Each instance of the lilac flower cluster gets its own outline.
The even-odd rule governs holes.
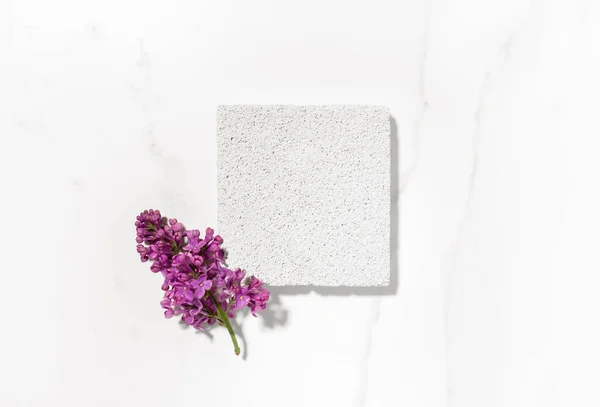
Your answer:
[[[226,267],[224,261],[224,253],[221,247],[223,240],[219,235],[214,235],[213,229],[207,228],[203,238],[198,230],[186,230],[183,225],[175,219],[162,218],[160,211],[150,209],[141,213],[135,222],[137,234],[137,250],[142,262],[152,261],[150,270],[155,273],[161,273],[164,278],[162,286],[164,297],[161,303],[166,319],[181,314],[181,320],[197,329],[202,330],[208,325],[212,325],[216,322],[226,326],[232,335],[237,355],[240,351],[228,319],[235,317],[236,311],[246,306],[250,308],[252,314],[264,310],[270,295],[263,285],[262,281],[254,276],[246,277],[245,272],[238,268],[233,270]]]

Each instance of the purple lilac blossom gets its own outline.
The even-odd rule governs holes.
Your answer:
[[[199,230],[186,230],[183,224],[174,219],[162,217],[160,211],[151,209],[141,212],[135,223],[136,233],[137,251],[142,262],[151,261],[151,272],[160,273],[164,279],[161,287],[164,292],[164,296],[160,303],[166,318],[171,318],[176,315],[181,315],[181,321],[199,330],[211,325],[220,320],[219,311],[215,299],[222,311],[227,313],[229,318],[234,318],[237,311],[245,306],[249,307],[252,315],[256,316],[256,312],[264,310],[270,297],[269,291],[263,287],[263,282],[254,276],[246,277],[245,271],[238,269],[229,269],[224,262],[224,252],[221,247],[223,240],[219,235],[215,235],[213,229],[207,227],[203,239]]]

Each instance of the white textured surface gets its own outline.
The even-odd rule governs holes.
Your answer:
[[[306,0],[298,1],[162,0],[0,0],[0,194],[3,292],[0,344],[0,407],[174,407],[235,405],[254,407],[598,407],[600,375],[600,255],[600,119],[600,2],[592,0]],[[162,316],[160,277],[149,272],[135,252],[133,220],[139,210],[153,205],[197,228],[217,224],[216,107],[234,103],[386,104],[395,120],[392,155],[400,160],[392,190],[399,247],[392,246],[400,267],[395,289],[325,289],[306,294],[297,288],[279,288],[269,315],[242,320],[247,360],[234,357],[226,329],[214,329],[214,339],[185,330]]]
[[[233,267],[241,267],[263,279],[268,285],[365,286],[389,285],[390,272],[390,116],[387,108],[375,106],[318,106],[236,105],[219,107],[217,116],[218,158],[218,232],[227,238],[224,245],[228,252],[228,263]]]

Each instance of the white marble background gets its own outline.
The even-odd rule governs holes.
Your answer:
[[[4,227],[2,239],[3,308],[0,343],[0,406],[169,406],[218,405],[273,406],[580,407],[600,405],[599,255],[600,205],[599,182],[600,2],[592,0],[425,0],[173,1],[0,0],[0,170]],[[242,320],[247,360],[234,357],[225,329],[214,332],[214,341],[163,319],[159,278],[137,261],[132,220],[143,207],[156,207],[194,227],[216,224],[216,169],[215,108],[221,103],[385,103],[395,118],[399,163],[395,189],[399,240],[397,285],[379,295],[333,291],[302,293],[288,289],[278,291],[268,318]]]

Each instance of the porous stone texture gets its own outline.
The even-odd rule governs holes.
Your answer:
[[[384,286],[389,284],[390,274],[390,116],[387,108],[379,106],[350,105],[308,106],[250,105],[232,105],[218,107],[218,231],[224,238],[228,265],[245,269],[271,285],[360,286]]]

